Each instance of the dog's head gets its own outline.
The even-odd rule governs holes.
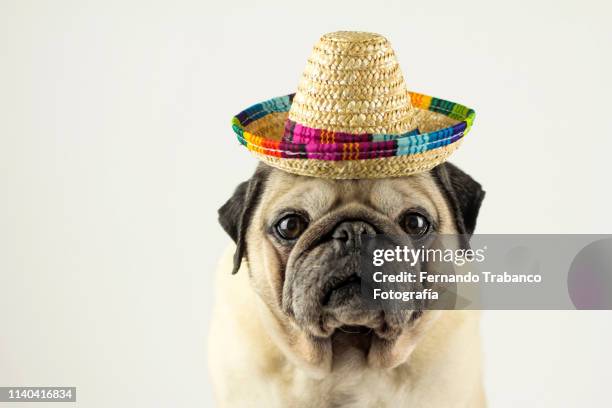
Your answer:
[[[379,234],[427,246],[437,234],[472,234],[484,193],[479,184],[452,164],[445,163],[426,173],[400,178],[358,180],[331,180],[293,175],[261,164],[251,179],[239,185],[234,194],[219,211],[220,223],[236,243],[234,274],[238,271],[245,258],[248,264],[247,270],[253,287],[265,305],[267,327],[276,343],[290,357],[314,369],[326,371],[351,349],[352,355],[361,351],[364,362],[376,367],[393,367],[405,361],[419,338],[436,316],[436,311],[409,310],[391,314],[363,305],[360,290],[359,262],[364,236]]]

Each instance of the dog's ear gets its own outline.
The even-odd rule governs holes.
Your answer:
[[[471,236],[474,232],[480,207],[485,195],[485,192],[480,184],[467,174],[451,163],[446,162],[433,169],[434,176],[445,193],[455,217],[457,228],[459,233]]]
[[[218,210],[219,222],[223,228],[236,243],[236,251],[234,255],[234,263],[232,274],[235,274],[239,270],[242,260],[247,254],[246,233],[255,209],[259,201],[265,181],[267,170],[260,166],[252,177],[238,186],[230,199]]]

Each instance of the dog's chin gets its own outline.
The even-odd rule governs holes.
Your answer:
[[[362,310],[358,307],[352,308],[350,303],[360,303],[351,299],[346,305],[331,311],[327,311],[327,318],[323,319],[324,329],[328,336],[332,344],[332,349],[335,356],[342,353],[347,349],[352,349],[360,351],[366,357],[374,340],[375,342],[383,327],[385,327],[384,316],[381,312],[376,311]]]
[[[327,338],[321,340],[327,344],[326,348],[331,355],[329,357],[335,370],[346,366],[355,368],[360,365],[378,368],[392,368],[402,363],[404,359],[398,360],[394,348],[403,330],[399,330],[391,334],[385,323],[374,322],[361,325],[343,324],[335,328]]]
[[[312,333],[330,344],[329,348],[335,365],[348,361],[353,365],[357,362],[377,366],[385,365],[381,360],[387,360],[387,352],[403,332],[403,327],[391,325],[384,312],[366,307],[357,282],[352,282],[334,291],[322,308],[321,325]]]
[[[373,328],[365,326],[344,325],[337,328],[333,333],[330,339],[333,356],[337,361],[350,353],[354,356],[361,357],[365,360],[374,341],[376,341],[377,336]]]

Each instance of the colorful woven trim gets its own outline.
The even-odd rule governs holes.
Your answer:
[[[261,135],[255,135],[245,130],[249,124],[271,113],[288,112],[291,106],[293,94],[272,99],[255,105],[237,114],[232,120],[232,126],[240,143],[249,149],[265,155],[282,158],[299,159],[314,159],[335,161],[368,159],[415,154],[431,150],[457,142],[469,131],[476,113],[471,109],[459,104],[416,93],[410,92],[413,107],[438,113],[459,121],[456,125],[432,132],[422,134],[416,129],[401,135],[369,134],[352,134],[309,128],[288,120],[285,124],[285,131],[282,140],[274,140]]]
[[[418,128],[405,133],[401,135],[385,134],[354,134],[342,132],[337,132],[307,127],[291,120],[287,119],[285,123],[285,130],[282,141],[307,144],[318,143],[316,144],[343,143],[370,142],[376,142],[387,141],[420,134]]]

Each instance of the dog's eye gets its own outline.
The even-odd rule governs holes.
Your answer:
[[[301,215],[297,214],[291,214],[282,218],[276,225],[276,229],[278,233],[283,239],[288,240],[294,240],[298,238],[304,231],[308,227],[308,222]]]
[[[409,234],[415,237],[420,237],[426,234],[430,228],[430,224],[427,218],[421,214],[416,212],[409,212],[403,216],[401,223],[402,228]]]

